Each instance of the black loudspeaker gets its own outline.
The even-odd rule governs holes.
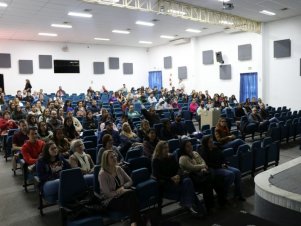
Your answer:
[[[222,56],[222,52],[216,52],[216,61],[222,64],[224,63],[223,57]]]

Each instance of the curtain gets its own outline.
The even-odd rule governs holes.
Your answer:
[[[153,89],[156,86],[158,89],[159,91],[162,87],[162,72],[160,71],[153,71],[149,72],[149,87]]]
[[[245,102],[246,99],[249,98],[255,97],[257,101],[258,97],[258,86],[257,77],[257,73],[242,73],[244,74],[240,74],[240,102]]]

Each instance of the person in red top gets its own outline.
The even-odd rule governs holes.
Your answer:
[[[191,104],[190,102],[189,111],[193,114],[195,114],[198,107],[198,105],[195,98],[193,98]]]
[[[37,129],[36,127],[29,127],[28,130],[28,136],[29,140],[25,142],[21,149],[21,150],[23,157],[23,158],[28,165],[34,165],[38,159],[41,152],[45,144],[45,142],[39,139],[38,140]]]
[[[17,126],[14,120],[12,120],[10,115],[9,111],[5,111],[3,112],[3,116],[4,117],[0,118],[0,130],[1,136],[3,136],[7,135],[7,133],[9,129],[13,129],[17,128]]]

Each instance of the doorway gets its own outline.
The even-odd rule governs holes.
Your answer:
[[[251,98],[255,97],[257,101],[258,97],[258,85],[257,72],[253,72],[255,73],[241,73],[240,76],[240,103],[241,103],[245,102],[247,98]]]
[[[149,86],[152,90],[155,87],[157,87],[159,91],[162,87],[162,71],[150,71],[149,74]]]

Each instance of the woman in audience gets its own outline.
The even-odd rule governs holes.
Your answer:
[[[129,215],[131,226],[138,226],[143,225],[140,214],[139,209],[139,203],[135,191],[130,189],[132,185],[132,181],[130,177],[126,173],[118,164],[117,157],[114,151],[108,150],[103,153],[102,157],[101,166],[102,166],[100,171],[98,177],[101,193],[104,195],[105,199],[102,203],[107,206],[108,210],[121,212]]]
[[[16,121],[18,121],[22,119],[25,119],[26,117],[26,116],[22,109],[19,105],[17,105],[14,111],[13,113],[12,111],[12,119]]]
[[[46,123],[42,121],[38,123],[38,132],[39,138],[45,142],[46,142],[50,141],[53,137],[53,132],[49,130],[48,131],[48,127]]]
[[[167,141],[171,139],[176,139],[177,137],[177,136],[174,130],[172,130],[171,124],[169,119],[167,119],[162,122],[163,123],[162,127],[160,131],[160,139]]]
[[[29,127],[38,127],[37,124],[38,123],[36,119],[36,116],[32,114],[28,114],[27,116],[27,120],[26,118]]]
[[[66,100],[63,107],[63,111],[66,112],[67,112],[68,108],[72,108],[71,101],[70,100]]]
[[[213,142],[212,136],[205,136],[202,140],[202,149],[203,147],[202,155],[207,165],[211,170],[212,168],[212,172],[215,177],[220,177],[221,175],[224,179],[224,194],[226,195],[230,186],[231,186],[234,181],[235,189],[235,197],[239,199],[241,201],[245,201],[245,199],[242,194],[241,189],[241,176],[240,171],[236,168],[229,166],[226,162],[221,149],[214,145]]]
[[[138,136],[133,132],[132,131],[131,127],[130,127],[129,123],[125,122],[122,126],[122,130],[120,134],[121,144],[121,146],[124,146],[129,143],[133,144],[130,146],[138,146],[143,144],[139,142],[141,141],[140,140]]]
[[[40,116],[38,121],[41,122],[41,121],[46,122],[47,122],[48,119],[50,119],[50,110],[47,108],[46,107],[42,115]]]
[[[17,125],[14,120],[11,119],[11,116],[9,111],[4,111],[2,117],[1,119],[0,117],[0,132],[1,136],[7,135],[8,130],[11,129],[16,129],[17,127]]]
[[[75,139],[78,139],[79,137],[79,133],[77,132],[73,123],[72,117],[66,117],[64,121],[64,134],[66,138],[67,138],[69,142]]]
[[[62,123],[64,123],[64,119],[65,121],[64,116],[64,112],[62,107],[61,107],[57,110],[58,120],[62,121]]]
[[[58,149],[53,141],[50,141],[45,144],[41,155],[37,162],[37,175],[40,180],[40,189],[42,190],[44,199],[49,202],[53,203],[58,200],[59,178],[60,172],[63,170],[69,169],[70,165],[67,160],[64,159],[59,153]]]
[[[151,128],[152,129],[149,129],[144,138],[143,143],[143,147],[144,155],[149,158],[151,159],[153,155],[153,153],[157,144],[158,144],[159,140],[156,134],[155,129]]]
[[[198,107],[198,105],[196,101],[196,98],[192,99],[192,101],[189,106],[189,110],[194,116],[196,113],[196,111]]]
[[[214,108],[220,108],[221,107],[220,98],[218,95],[215,95],[213,105]]]
[[[104,109],[105,111],[102,112],[106,115],[103,117],[102,117],[99,127],[100,127],[100,131],[103,131],[105,128],[105,124],[107,121],[111,121],[113,125],[113,130],[117,131],[118,132],[119,132],[117,127],[115,123],[113,121],[111,115],[106,111],[108,110]]]
[[[24,80],[26,81],[24,91],[29,92],[31,92],[32,87],[29,79]]]
[[[232,95],[229,99],[229,103],[232,104],[238,104],[238,102],[235,96],[236,95]]]
[[[92,111],[87,111],[86,117],[83,122],[83,129],[86,130],[97,130],[98,126],[98,123],[96,119],[94,119]]]
[[[63,127],[60,127],[56,128],[53,134],[53,140],[55,143],[61,155],[62,154],[64,157],[65,158],[69,158],[70,154],[70,144],[67,138],[65,138],[64,133]]]
[[[240,145],[244,144],[245,143],[244,141],[240,139],[236,139],[235,135],[231,134],[228,127],[227,126],[227,122],[225,118],[220,118],[216,126],[215,131],[215,136],[218,143],[219,141],[219,143],[223,149],[229,148],[233,148],[236,151]]]
[[[191,142],[187,139],[182,142],[179,155],[180,156],[179,160],[179,164],[182,170],[189,175],[193,182],[194,186],[197,191],[203,192],[203,196],[207,210],[214,208],[214,203],[213,188],[215,184],[215,190],[217,191],[219,203],[223,205],[225,200],[222,183],[215,183],[214,178],[205,162],[199,154],[198,152],[194,151]]]
[[[245,109],[247,113],[251,113],[252,111],[252,106],[249,98],[247,98],[245,103],[244,104],[244,109]]]
[[[36,103],[36,107],[38,114],[38,115],[42,115],[43,111],[44,113],[45,108],[42,104],[40,100],[39,99]]]
[[[85,117],[86,113],[86,110],[84,106],[83,101],[78,101],[77,106],[75,109],[75,113],[77,117]]]
[[[180,205],[186,208],[193,214],[197,214],[202,208],[202,206],[196,195],[192,180],[188,177],[185,177],[181,172],[177,161],[174,156],[169,154],[169,148],[168,143],[164,141],[160,141],[157,145],[154,151],[152,162],[152,170],[153,176],[159,181],[159,186],[161,197],[165,192],[169,193],[173,193],[180,201]]]
[[[140,129],[138,131],[138,136],[142,142],[145,138],[146,138],[148,133],[150,129],[149,121],[145,119],[143,119],[140,124]]]
[[[102,139],[102,146],[99,150],[97,157],[96,164],[101,164],[101,160],[102,158],[103,152],[107,150],[111,150],[114,151],[117,157],[118,163],[122,163],[123,161],[123,157],[121,153],[119,151],[117,147],[113,145],[113,139],[111,135],[109,134],[105,134]]]
[[[85,153],[84,150],[84,145],[81,139],[76,139],[71,142],[70,149],[73,154],[70,156],[69,161],[72,168],[77,168],[78,166],[81,170],[83,174],[88,174],[93,173],[94,169],[94,164],[92,159],[90,155]]]

